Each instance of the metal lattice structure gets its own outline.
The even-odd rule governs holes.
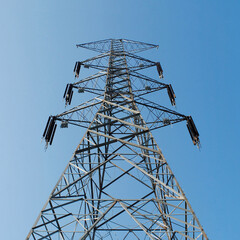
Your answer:
[[[66,128],[70,125],[80,126],[87,129],[85,134],[60,178],[26,239],[32,240],[49,239],[59,239],[63,240],[84,239],[94,240],[99,239],[113,240],[154,239],[173,240],[202,239],[207,240],[208,238],[156,142],[150,131],[180,122],[185,121],[194,144],[199,146],[199,135],[191,117],[181,114],[143,98],[144,95],[161,90],[167,90],[172,105],[175,105],[175,94],[170,84],[166,84],[138,72],[144,69],[156,66],[160,79],[163,78],[163,71],[159,62],[154,62],[134,54],[135,53],[158,47],[156,45],[121,39],[108,39],[106,40],[77,45],[77,46],[100,52],[98,56],[76,63],[74,70],[75,77],[79,77],[81,67],[97,69],[97,73],[74,83],[67,85],[64,95],[66,105],[70,105],[74,91],[91,93],[95,95],[93,99],[55,116],[50,116],[43,136],[47,145],[52,143],[58,120],[61,122],[61,128]],[[143,118],[141,113],[147,113],[147,118]]]

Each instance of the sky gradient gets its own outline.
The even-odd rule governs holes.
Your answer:
[[[201,152],[194,147],[184,123],[152,132],[205,230],[210,239],[238,239],[238,231],[233,231],[240,228],[238,216],[240,212],[239,201],[240,194],[239,181],[239,171],[240,167],[238,150],[239,118],[239,74],[240,38],[239,15],[240,1],[204,0],[187,0],[181,1],[151,0],[145,1],[129,0],[113,1],[109,0],[69,1],[34,1],[30,0],[18,1],[10,0],[1,4],[0,13],[0,27],[1,31],[0,46],[0,77],[2,92],[0,96],[2,116],[0,120],[1,137],[0,142],[0,166],[1,170],[0,179],[1,193],[0,204],[1,218],[0,223],[1,239],[13,240],[25,238],[84,133],[84,129],[71,128],[65,131],[57,129],[53,144],[46,152],[41,138],[48,116],[63,112],[65,108],[62,97],[66,84],[74,81],[72,70],[76,61],[85,59],[94,54],[90,51],[76,48],[75,44],[110,38],[123,38],[142,41],[159,45],[159,49],[146,52],[142,55],[154,61],[160,61],[163,67],[166,83],[171,83],[176,93],[177,111],[187,115],[192,115],[199,131],[202,145]],[[72,106],[83,102],[85,98],[75,96]],[[157,103],[171,108],[166,95],[166,101]]]

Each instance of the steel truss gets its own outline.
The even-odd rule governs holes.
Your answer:
[[[62,123],[60,127],[65,128],[69,125],[74,125],[86,128],[86,132],[37,219],[26,239],[59,239],[64,240],[71,239],[126,239],[155,239],[171,240],[190,239],[208,239],[185,195],[152,135],[151,130],[163,127],[186,120],[193,143],[199,145],[199,135],[191,117],[184,115],[143,98],[141,96],[157,91],[165,89],[168,93],[171,103],[175,106],[175,95],[172,86],[146,76],[137,72],[143,69],[156,66],[160,77],[164,77],[161,65],[133,54],[142,51],[157,47],[156,45],[121,39],[108,39],[106,40],[76,45],[82,47],[100,52],[101,55],[81,62],[77,62],[74,69],[75,77],[79,76],[81,67],[98,69],[100,72],[72,84],[68,84],[64,94],[66,104],[70,104],[75,89],[80,93],[85,91],[96,95],[93,99],[55,116],[50,116],[43,136],[47,144],[52,143],[58,120]],[[141,112],[147,112],[147,118],[143,119]]]

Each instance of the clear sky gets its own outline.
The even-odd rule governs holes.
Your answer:
[[[120,0],[57,1],[37,0],[11,1],[1,1],[0,16],[0,27],[1,31],[0,46],[1,111],[0,126],[1,135],[0,142],[0,185],[1,189],[0,208],[0,239],[13,240],[25,238],[81,138],[84,133],[83,129],[58,130],[52,146],[45,152],[41,137],[49,114],[56,114],[64,111],[64,103],[62,97],[66,84],[74,80],[72,71],[76,60],[83,60],[93,53],[83,50],[77,49],[74,44],[109,38],[124,38],[158,44],[160,49],[147,52],[143,55],[155,61],[160,61],[164,69],[165,81],[173,85],[177,98],[177,111],[192,115],[198,128],[202,145],[201,152],[193,146],[184,123],[160,130],[153,133],[171,167],[187,196],[193,208],[210,239],[238,239],[240,204],[239,172],[240,168],[239,153],[239,84],[240,2],[236,0],[181,0]],[[74,104],[81,104],[85,99],[80,96],[74,98]],[[169,101],[157,103],[170,107]]]

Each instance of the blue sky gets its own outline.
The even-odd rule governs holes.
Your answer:
[[[0,124],[1,136],[0,140],[1,170],[0,179],[1,193],[0,204],[1,218],[0,223],[1,239],[24,239],[84,133],[83,129],[56,132],[53,146],[45,152],[41,137],[48,115],[64,112],[63,92],[67,83],[74,81],[72,70],[76,60],[83,60],[93,53],[75,48],[74,44],[109,38],[124,38],[158,44],[160,49],[147,52],[143,55],[155,61],[160,60],[164,69],[165,81],[172,84],[177,96],[177,111],[192,115],[199,130],[202,147],[200,152],[192,144],[184,123],[160,130],[153,133],[158,143],[194,209],[210,239],[237,239],[239,234],[236,230],[240,228],[238,216],[240,212],[239,201],[240,194],[239,185],[239,172],[240,166],[238,153],[239,141],[239,71],[240,40],[239,15],[240,5],[239,1],[205,0],[174,0],[170,1],[162,0],[130,0],[112,1],[108,0],[70,1],[37,1],[27,0],[23,1],[10,0],[1,3],[0,14],[0,27],[1,31],[0,44],[1,113]],[[73,99],[76,105],[84,101],[83,97]],[[168,101],[159,103],[170,107]]]

